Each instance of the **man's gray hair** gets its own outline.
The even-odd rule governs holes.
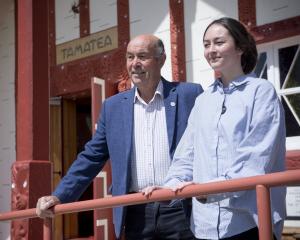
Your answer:
[[[161,39],[158,39],[158,40],[155,45],[156,50],[157,54],[156,58],[157,57],[158,57],[162,56],[165,52],[165,50],[163,42]]]

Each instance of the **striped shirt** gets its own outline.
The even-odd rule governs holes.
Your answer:
[[[221,82],[217,80],[203,93],[197,98],[193,109],[190,115],[188,125],[176,149],[166,180],[165,186],[177,186],[180,182],[191,181],[198,183],[213,182],[278,172],[285,170],[285,124],[283,108],[271,83],[266,80],[258,78],[250,74],[235,79],[230,83],[228,88],[224,88]],[[209,195],[205,204],[193,198],[193,204],[191,222],[191,228],[197,238],[206,239],[223,239],[239,234],[257,226],[258,222],[256,194],[254,190]],[[277,187],[270,190],[273,227],[273,232],[277,239],[281,239],[281,235],[285,213],[285,203],[286,187]]]
[[[137,90],[136,89],[134,100],[134,122],[133,145],[131,168],[131,180],[130,191],[138,192],[140,190],[148,186],[155,185],[163,185],[165,177],[167,174],[171,161],[169,153],[169,146],[167,132],[165,108],[163,98],[163,83],[160,81],[153,97],[148,104],[141,98]]]

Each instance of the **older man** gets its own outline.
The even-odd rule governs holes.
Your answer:
[[[85,150],[80,153],[52,195],[40,198],[37,204],[37,214],[42,217],[53,216],[52,211],[48,209],[55,204],[76,201],[85,189],[102,168],[107,160],[110,159],[112,168],[112,196],[138,192],[148,185],[161,185],[167,173],[175,149],[185,129],[189,115],[196,98],[203,91],[200,85],[189,83],[174,83],[166,81],[161,75],[161,69],[164,64],[166,57],[162,41],[153,35],[139,35],[129,42],[126,56],[128,73],[134,85],[132,89],[108,98],[103,104],[96,132],[93,137],[85,146]],[[184,210],[184,201],[177,201],[170,204],[163,202],[150,203],[126,207],[118,207],[113,210],[114,224],[116,237],[120,239],[124,226],[126,239],[132,240],[143,239],[195,239],[189,228],[189,223]]]

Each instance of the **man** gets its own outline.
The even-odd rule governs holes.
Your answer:
[[[70,168],[67,174],[62,180],[52,195],[40,198],[37,204],[37,214],[41,217],[46,217],[54,215],[49,208],[54,205],[73,201],[77,199],[102,168],[107,160],[111,159],[112,173],[112,195],[122,195],[139,191],[148,185],[158,185],[162,184],[169,168],[174,151],[186,127],[187,121],[197,95],[201,93],[202,89],[200,85],[188,83],[181,84],[168,82],[161,77],[161,69],[164,64],[166,57],[162,41],[153,35],[141,35],[131,40],[128,45],[126,57],[128,73],[135,87],[130,90],[108,98],[103,104],[97,129],[91,141],[86,144],[84,151],[80,153]],[[189,223],[183,209],[183,204],[180,200],[171,204],[163,202],[124,207],[118,207],[113,210],[114,224],[116,237],[120,238],[125,225],[125,237],[130,240],[145,239],[194,239],[189,227]]]

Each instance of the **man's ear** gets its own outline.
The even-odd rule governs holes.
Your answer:
[[[161,67],[164,65],[166,58],[166,54],[165,53],[163,54],[159,57],[159,60]]]

